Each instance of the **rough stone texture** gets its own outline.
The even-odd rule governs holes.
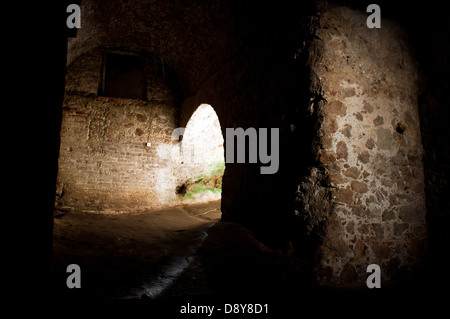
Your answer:
[[[165,78],[153,68],[148,72],[149,80],[152,84],[148,90],[148,101],[130,100],[96,96],[102,55],[100,50],[94,50],[79,57],[68,67],[66,91],[63,107],[63,119],[61,133],[61,145],[58,180],[58,207],[70,207],[87,211],[122,211],[155,208],[171,204],[175,198],[175,192],[169,193],[169,189],[175,190],[175,180],[173,168],[167,160],[169,155],[160,150],[165,146],[175,144],[171,139],[172,130],[177,127],[178,101],[176,85],[173,79]],[[146,142],[152,142],[151,147],[146,146]]]
[[[235,20],[230,18],[233,11],[242,9],[239,4],[234,7],[225,4],[220,1],[208,2],[195,1],[190,3],[186,3],[180,0],[168,1],[112,1],[101,0],[97,1],[81,1],[81,22],[82,26],[77,32],[77,36],[69,40],[68,64],[81,55],[95,48],[100,47],[114,48],[126,45],[129,50],[148,52],[152,60],[171,66],[175,71],[186,95],[190,95],[195,92],[199,84],[209,77],[233,52],[240,44],[240,38],[235,36],[236,31]]]
[[[179,142],[171,139],[172,129],[186,126],[199,105],[206,103],[214,108],[223,134],[226,128],[275,127],[280,128],[280,171],[273,175],[260,175],[260,164],[227,164],[223,179],[222,220],[238,222],[255,232],[257,238],[274,248],[295,251],[295,256],[305,260],[322,285],[365,283],[367,264],[374,263],[381,265],[383,280],[395,278],[399,269],[411,269],[419,264],[426,236],[422,152],[418,115],[417,65],[412,57],[402,28],[392,21],[382,20],[382,29],[367,29],[365,12],[321,2],[318,12],[295,0],[289,5],[243,2],[229,4],[224,1],[192,2],[182,5],[180,1],[128,1],[114,2],[85,0],[82,5],[82,28],[69,43],[68,68],[61,148],[58,205],[79,207],[85,210],[134,210],[160,207],[177,203],[175,188],[191,175],[191,169],[179,170],[166,158],[167,150]],[[147,56],[149,81],[148,101],[140,101],[97,97],[103,48],[131,52]],[[436,166],[434,156],[447,158],[436,150],[431,137],[444,135],[429,131],[432,125],[426,124],[428,166],[427,185],[439,184],[441,192],[430,196],[441,200],[439,205],[434,204],[437,220],[444,218],[446,206],[441,194],[448,182],[439,172],[449,166]],[[437,116],[433,92],[429,92],[422,101],[424,119],[433,122]],[[153,145],[149,148],[144,147],[149,137]],[[440,97],[445,100],[444,85]]]
[[[96,48],[78,57],[68,66],[61,135],[61,144],[57,191],[57,208],[108,213],[113,213],[156,209],[186,203],[192,203],[220,199],[220,192],[213,194],[209,192],[188,200],[176,192],[177,187],[189,179],[206,172],[215,160],[223,162],[223,140],[217,118],[213,119],[203,118],[203,140],[197,140],[197,146],[208,147],[212,142],[219,153],[209,157],[210,152],[202,152],[208,155],[200,161],[195,160],[190,164],[179,156],[179,141],[172,137],[172,133],[178,126],[180,99],[179,85],[176,77],[167,65],[163,65],[160,61],[147,60],[147,101],[97,96],[102,62],[102,49]],[[189,167],[190,175],[182,166],[183,159]],[[188,140],[192,130],[187,129]],[[216,125],[216,130],[211,129]]]
[[[425,202],[421,156],[422,150],[418,113],[418,102],[417,65],[410,53],[404,32],[400,26],[388,20],[384,20],[382,29],[370,29],[365,26],[366,13],[323,2],[320,7],[320,24],[314,49],[320,56],[313,61],[312,68],[318,79],[324,101],[319,108],[324,120],[321,129],[321,144],[328,157],[335,155],[337,160],[333,163],[324,161],[325,171],[332,177],[331,182],[338,191],[334,207],[327,221],[322,246],[318,248],[320,260],[317,266],[319,279],[323,284],[351,284],[359,279],[360,285],[366,276],[365,269],[371,262],[380,265],[382,272],[382,280],[390,279],[401,266],[411,270],[419,264],[423,251],[419,250],[426,237],[426,230],[410,231],[415,227],[425,225]],[[338,127],[331,128],[326,122]],[[346,178],[335,178],[343,174]],[[327,268],[326,276],[321,276]],[[351,134],[348,128],[351,124]]]

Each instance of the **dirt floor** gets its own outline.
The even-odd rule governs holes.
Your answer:
[[[200,296],[222,294],[256,293],[277,294],[276,287],[286,287],[295,284],[292,272],[301,273],[300,265],[293,263],[289,257],[281,252],[271,250],[254,239],[251,233],[239,225],[220,221],[220,200],[204,204],[179,207],[136,214],[110,215],[72,212],[58,215],[54,220],[53,264],[52,268],[53,278],[52,287],[55,297],[62,298],[75,297],[99,299],[160,298],[183,296]],[[81,270],[81,289],[67,289],[66,280],[69,275],[66,271],[68,264],[78,264]]]
[[[113,313],[115,308],[105,308],[98,300],[115,301],[127,299],[132,303],[132,310],[141,309],[145,313],[152,314],[162,311],[165,318],[178,318],[183,305],[192,304],[204,305],[208,302],[217,307],[226,303],[270,303],[272,318],[289,318],[285,314],[299,313],[316,305],[316,310],[334,310],[350,303],[353,307],[366,305],[368,300],[384,307],[397,303],[402,295],[410,301],[421,296],[425,290],[429,295],[430,290],[414,289],[410,286],[400,289],[388,289],[338,290],[319,288],[311,284],[311,274],[306,272],[305,264],[286,252],[271,249],[256,240],[251,232],[237,224],[220,221],[220,201],[205,204],[179,207],[136,214],[109,215],[72,212],[57,215],[54,219],[54,235],[51,292],[53,305],[68,304],[73,311],[84,308],[74,308],[73,300],[93,301],[100,315],[104,316],[104,308]],[[65,270],[69,264],[78,264],[81,269],[81,289],[69,289],[65,283],[69,275]],[[335,309],[331,304],[340,305]]]

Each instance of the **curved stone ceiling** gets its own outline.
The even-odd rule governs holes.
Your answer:
[[[132,1],[82,0],[81,15],[82,21],[76,37],[69,40],[68,65],[77,57],[93,48],[100,47],[112,47],[149,52],[173,68],[178,76],[186,96],[192,94],[200,83],[217,70],[236,50],[241,42],[236,27],[236,15],[232,11],[238,12],[241,8],[232,8],[221,1],[180,1],[145,0]]]

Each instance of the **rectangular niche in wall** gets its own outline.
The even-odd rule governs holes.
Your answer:
[[[114,53],[106,53],[104,57],[102,82],[99,89],[99,95],[111,97],[134,99],[138,99],[142,100],[146,99],[145,63],[145,59],[139,56]]]

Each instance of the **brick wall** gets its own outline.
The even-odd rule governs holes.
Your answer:
[[[101,76],[102,54],[101,49],[93,49],[75,60],[68,66],[66,90],[63,107],[63,119],[61,133],[61,149],[59,163],[57,207],[62,208],[74,208],[78,210],[109,212],[135,211],[179,204],[183,201],[176,193],[176,164],[172,159],[172,150],[178,141],[172,141],[172,131],[178,127],[179,101],[179,91],[177,82],[167,65],[155,64],[152,58],[147,66],[148,89],[146,101],[96,96]]]

